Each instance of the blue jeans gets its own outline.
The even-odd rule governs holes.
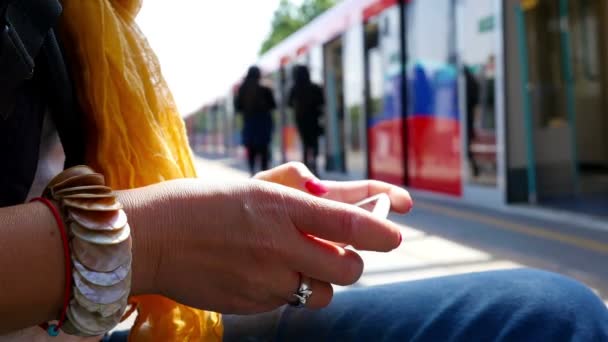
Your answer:
[[[576,281],[553,273],[527,269],[475,273],[366,288],[358,288],[337,293],[329,306],[321,310],[298,309],[287,306],[269,313],[246,316],[224,315],[225,341],[445,341],[608,341],[608,311],[602,301],[589,289]]]
[[[608,311],[603,303],[589,288],[569,278],[549,272],[526,269],[476,273],[365,288],[357,288],[337,293],[329,306],[321,310],[298,309],[286,306],[272,312],[248,316],[224,315],[225,341],[442,341],[552,341],[608,341]],[[106,341],[126,341],[126,333],[114,335]]]

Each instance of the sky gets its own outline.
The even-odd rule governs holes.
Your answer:
[[[249,66],[257,60],[258,52],[262,42],[269,32],[272,15],[280,0],[231,0],[219,1],[197,0],[174,0],[170,1],[146,0],[137,18],[137,22],[159,58],[164,76],[172,91],[182,116],[190,114],[202,105],[227,92],[234,83],[243,76]]]

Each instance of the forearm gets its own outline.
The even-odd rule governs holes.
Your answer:
[[[61,237],[55,221],[50,210],[43,203],[32,203],[0,209],[0,334],[18,329],[27,327],[58,318],[62,306],[65,272]]]
[[[65,267],[61,237],[52,213],[44,204],[36,202],[12,207],[0,208],[0,334],[58,319],[63,303],[65,280]],[[154,278],[148,267],[154,247],[147,237],[148,233],[143,230],[156,228],[149,222],[158,222],[159,218],[153,214],[143,215],[142,211],[146,211],[146,204],[130,191],[118,191],[119,200],[125,205],[125,210],[129,216],[129,223],[132,227],[133,247],[133,255],[132,294],[154,293]],[[152,194],[153,189],[141,189],[139,195]]]
[[[40,323],[58,319],[62,308],[65,283],[65,265],[61,237],[52,213],[43,203],[36,202],[12,207],[0,208],[0,334],[36,325]],[[124,205],[132,231],[133,244],[132,283],[132,295],[156,293],[153,265],[158,247],[157,239],[151,238],[163,221],[162,214],[157,210],[149,210],[149,206],[159,197],[155,186],[141,189],[117,192],[119,200]],[[143,200],[147,195],[151,201]]]

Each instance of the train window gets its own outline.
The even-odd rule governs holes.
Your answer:
[[[563,126],[567,121],[565,94],[566,89],[561,40],[561,24],[558,1],[539,1],[538,5],[525,12],[526,39],[528,47],[529,84],[530,97],[534,111],[539,114],[535,116],[538,125],[542,127]]]
[[[350,154],[346,161],[350,163],[348,167],[349,172],[358,170],[360,174],[363,174],[365,169],[363,152],[366,127],[365,117],[362,106],[364,101],[364,43],[365,39],[361,39],[364,34],[363,25],[352,28],[344,34],[344,94],[345,108],[347,117],[346,124],[347,130],[345,139],[349,146]]]
[[[390,25],[391,27],[390,17],[388,16],[386,16],[383,22],[382,35],[385,36],[385,37],[390,35]]]
[[[378,24],[376,23],[367,23],[365,26],[365,46],[366,50],[369,50],[377,47],[379,43],[378,30],[379,32]]]
[[[408,53],[412,58],[424,60],[436,63],[443,63],[448,61],[450,42],[453,35],[450,33],[449,24],[449,2],[442,0],[425,0],[423,1],[413,1],[408,4],[407,17],[407,30],[408,34],[407,45]]]
[[[526,40],[528,47],[528,63],[530,67],[530,95],[536,116],[537,124],[542,127],[560,127],[568,124],[568,117],[566,101],[569,87],[582,90],[585,84],[598,83],[601,75],[599,25],[600,2],[595,0],[584,0],[570,1],[567,9],[560,8],[558,1],[543,0],[536,6],[525,11]],[[570,40],[564,45],[563,32],[569,32]],[[566,72],[571,65],[573,79],[567,79]]]
[[[584,77],[589,80],[597,80],[599,76],[599,56],[598,48],[599,44],[598,37],[598,28],[597,15],[595,12],[595,0],[593,4],[588,0],[579,0],[572,3],[575,7],[573,12],[572,21],[576,35],[573,35],[572,39],[574,44],[577,44],[575,48],[575,55],[579,63],[581,64]]]
[[[320,84],[324,84],[323,71],[323,48],[320,46],[316,46],[311,49],[310,54],[310,65],[309,63],[311,80],[316,83]]]
[[[380,26],[375,20],[374,22],[370,22],[365,25],[365,55],[367,66],[367,82],[368,86],[367,103],[369,115],[372,119],[382,115],[383,103],[383,86],[384,76],[382,64],[382,56],[379,43]]]
[[[495,74],[496,65],[495,56],[496,35],[494,22],[495,18],[493,4],[489,2],[481,3],[475,0],[463,0],[458,3],[456,14],[457,50],[460,63],[461,94],[463,105],[461,109],[461,117],[466,123],[466,129],[463,137],[467,151],[468,177],[468,183],[496,186],[496,134],[495,87],[496,83]]]

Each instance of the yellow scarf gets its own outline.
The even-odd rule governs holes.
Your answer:
[[[75,88],[79,91],[81,105],[86,113],[87,129],[87,163],[96,170],[104,174],[109,185],[116,189],[125,189],[139,187],[171,179],[196,176],[184,126],[166,82],[162,77],[158,60],[134,20],[143,0],[63,0],[62,33],[68,55],[74,65]],[[221,341],[223,330],[220,315],[183,306],[160,296],[140,296],[131,299],[131,303],[138,306],[138,319],[130,334],[130,341]]]

